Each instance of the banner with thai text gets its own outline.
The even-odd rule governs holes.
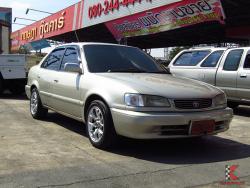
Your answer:
[[[106,23],[106,25],[115,38],[118,40],[124,38],[152,34],[166,31],[185,27],[197,24],[212,21],[217,21],[224,25],[225,16],[222,5],[220,0],[185,0],[180,2],[169,5],[164,6],[123,18],[112,21]]]

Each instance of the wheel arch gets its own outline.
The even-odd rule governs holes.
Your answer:
[[[31,93],[32,89],[37,88],[39,92],[39,85],[37,81],[34,81],[30,86],[30,91]]]
[[[86,121],[86,117],[87,111],[92,101],[97,100],[99,100],[103,102],[107,105],[108,108],[109,106],[107,102],[103,97],[98,94],[92,94],[88,96],[84,105],[84,109],[83,113],[84,117],[83,116],[84,121]]]

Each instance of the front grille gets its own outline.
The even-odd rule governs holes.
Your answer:
[[[212,99],[194,99],[190,100],[174,100],[175,106],[178,109],[201,109],[208,108],[212,106]]]

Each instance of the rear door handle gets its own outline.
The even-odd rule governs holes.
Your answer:
[[[55,84],[56,83],[60,82],[58,80],[54,80]]]
[[[240,77],[243,78],[247,78],[247,74],[241,74]]]

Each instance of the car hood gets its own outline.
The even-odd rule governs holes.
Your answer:
[[[120,82],[124,85],[126,85],[131,88],[132,88],[142,94],[157,95],[166,97],[174,99],[179,98],[209,98],[217,96],[222,91],[208,84],[198,81],[193,80],[186,78],[182,78],[167,74],[163,74],[141,73],[99,73],[96,75],[103,77],[107,79],[112,79],[112,81]]]

